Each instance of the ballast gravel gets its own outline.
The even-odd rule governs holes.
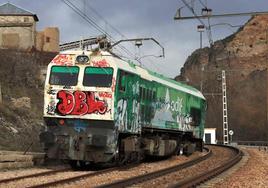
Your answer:
[[[237,169],[226,177],[222,179],[213,186],[213,187],[220,188],[225,187],[246,188],[267,188],[268,186],[268,152],[267,148],[266,151],[262,146],[261,148],[255,147],[243,147],[242,150],[243,152],[244,150],[248,158],[244,165],[243,165],[238,169]]]

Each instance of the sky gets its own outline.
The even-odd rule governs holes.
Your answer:
[[[133,59],[138,59],[142,62],[141,66],[172,78],[180,74],[180,70],[186,60],[196,49],[200,48],[200,36],[197,30],[197,25],[201,25],[197,19],[187,20],[175,20],[173,19],[178,8],[182,7],[181,12],[181,16],[192,16],[192,13],[186,8],[181,0],[135,0],[130,1],[122,0],[69,0],[74,5],[81,10],[81,12],[96,23],[100,27],[102,31],[107,33],[111,36],[113,41],[129,38],[143,38],[147,37],[156,39],[165,49],[165,58],[161,58],[162,52],[160,47],[149,41],[144,42],[142,46],[138,48],[131,43],[124,46],[130,52],[126,53],[120,49],[118,53],[126,58]],[[0,5],[9,2],[17,6],[33,13],[37,15],[39,19],[37,26],[37,30],[42,30],[46,27],[58,27],[60,31],[60,43],[63,43],[103,34],[96,29],[64,3],[66,0],[0,0]],[[194,9],[197,14],[201,15],[201,10],[205,5],[212,10],[212,14],[219,14],[264,11],[268,11],[268,0],[263,0],[186,0]],[[236,31],[239,27],[232,27],[225,25],[214,25],[217,24],[226,23],[235,26],[243,25],[251,17],[247,16],[230,17],[210,19],[210,24],[216,26],[212,26],[212,37],[213,41],[225,38]],[[207,34],[203,32],[203,48],[209,45]],[[207,24],[208,20],[202,20]]]

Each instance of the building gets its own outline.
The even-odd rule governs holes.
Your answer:
[[[206,144],[217,144],[216,135],[216,128],[205,128],[204,131],[204,136],[203,140],[205,143]]]
[[[54,27],[49,27],[44,29],[44,31],[36,31],[36,25],[39,20],[37,15],[16,6],[10,3],[6,3],[0,6],[0,49],[17,49],[29,51],[30,50],[35,49],[39,51],[52,52],[59,52],[59,32],[58,28]]]

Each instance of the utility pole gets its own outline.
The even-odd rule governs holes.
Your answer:
[[[213,43],[212,36],[211,27],[210,22],[207,27],[203,21],[203,19],[208,19],[208,23],[211,18],[213,18],[229,17],[244,16],[263,15],[268,14],[268,11],[258,12],[244,12],[236,13],[218,14],[212,14],[212,9],[208,8],[207,9],[207,5],[204,6],[206,7],[202,9],[202,14],[200,15],[197,14],[194,9],[193,4],[192,6],[189,4],[184,0],[181,1],[184,3],[184,6],[177,9],[176,13],[174,17],[174,20],[183,20],[192,19],[196,19],[203,25],[204,25],[207,32],[210,45],[211,47]],[[194,16],[182,16],[181,13],[182,8],[185,8],[183,7],[187,7],[193,15]]]
[[[197,30],[200,34],[200,49],[202,49],[202,34],[205,30],[205,26],[203,25],[198,25],[197,28]]]
[[[226,77],[225,70],[222,70],[222,93],[223,109],[223,144],[225,145],[229,144],[229,139],[228,134],[229,136],[228,123],[228,119],[227,102],[227,94],[226,81]]]

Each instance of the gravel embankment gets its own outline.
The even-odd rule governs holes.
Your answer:
[[[150,187],[167,187],[170,185],[174,184],[178,181],[197,175],[209,170],[217,167],[221,165],[229,159],[233,154],[233,152],[229,149],[216,147],[214,146],[209,146],[213,153],[212,157],[193,166],[182,170],[177,172],[172,173],[165,176],[154,179],[150,181],[135,185],[132,187],[145,187],[143,188]]]
[[[200,187],[213,187],[219,188],[226,187],[230,187],[243,188],[241,187],[259,188],[268,187],[268,151],[261,150],[260,152],[258,148],[241,147],[245,154],[245,155],[239,164],[234,166],[229,170],[221,175],[201,185]],[[134,168],[117,170],[102,175],[84,179],[70,184],[61,185],[60,187],[92,187],[135,176],[148,173],[188,161],[204,154],[200,153],[196,153],[190,157],[178,156],[166,160],[148,163],[150,162],[143,163]],[[228,159],[233,154],[229,150],[211,146],[214,156],[209,159],[189,168],[146,182],[132,186],[135,187],[167,187],[175,182],[184,178],[196,175],[207,170],[218,166]],[[49,176],[47,176],[16,181],[6,184],[0,184],[0,187],[26,187],[32,185],[40,184],[42,182],[49,182],[54,180],[61,179],[87,173],[84,171],[70,171],[68,172],[60,173]],[[0,171],[0,179],[4,179],[19,176],[43,172],[53,170],[50,168],[31,168],[27,169],[23,169],[4,171]]]
[[[169,159],[155,162],[148,162],[142,163],[136,167],[128,169],[118,170],[113,171],[102,175],[84,179],[80,181],[75,182],[68,184],[58,186],[61,187],[91,187],[106,183],[117,180],[143,174],[178,164],[192,159],[205,154],[205,153],[196,152],[196,153],[189,157],[183,156],[175,156]],[[39,184],[41,183],[45,183],[61,179],[63,179],[80,175],[94,171],[70,171],[66,172],[62,172],[50,175],[42,176],[35,178],[29,178],[8,183],[0,184],[0,187],[7,187],[11,188],[20,187],[26,187]],[[19,176],[23,176],[48,171],[55,169],[47,168],[30,168],[28,169],[21,169],[5,171],[0,171],[0,179],[5,179]]]
[[[79,187],[92,187],[105,184],[124,179],[148,173],[165,168],[176,165],[177,164],[183,163],[187,161],[205,154],[205,153],[196,152],[196,153],[190,156],[191,157],[181,156],[175,156],[169,159],[161,161],[156,162],[144,163],[141,164],[136,167],[128,169],[120,170],[113,171],[112,173],[105,174],[101,176],[97,176],[90,178],[83,179],[82,181],[76,182],[73,183],[68,185],[64,185],[64,187],[74,187],[72,188]]]
[[[263,188],[268,187],[268,152],[263,150],[263,148],[260,152],[258,148],[249,148],[243,147],[242,149],[245,153],[247,160],[237,169],[234,167],[233,171],[231,168],[232,173],[230,173],[227,177],[223,178],[220,179],[220,181],[214,184],[213,187],[220,188],[225,187],[246,188]]]

